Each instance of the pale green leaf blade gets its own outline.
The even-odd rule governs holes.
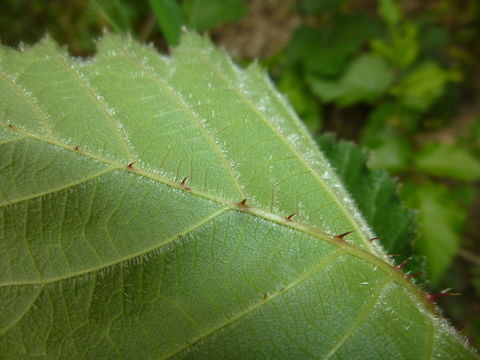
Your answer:
[[[0,209],[0,299],[0,354],[7,359],[96,359],[100,358],[149,359],[195,358],[370,358],[401,359],[442,357],[452,359],[476,358],[474,354],[433,309],[423,293],[390,264],[383,251],[368,239],[373,235],[331,168],[295,115],[256,65],[241,71],[205,39],[188,33],[170,58],[161,57],[152,49],[127,38],[107,36],[99,43],[98,55],[88,61],[75,60],[60,52],[49,39],[24,52],[0,48],[0,110],[1,198]],[[343,239],[333,235],[355,230]]]

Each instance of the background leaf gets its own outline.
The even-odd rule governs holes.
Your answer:
[[[183,22],[181,11],[179,4],[174,0],[149,0],[150,5],[155,15],[156,20],[164,35],[169,45],[175,45],[178,43]]]
[[[435,64],[431,63],[427,63],[422,66],[417,68],[401,81],[401,83],[394,87],[391,91],[393,95],[398,96],[403,105],[414,110],[421,111],[427,110],[435,100],[441,96],[444,90],[445,85],[454,75]]]
[[[225,22],[230,22],[238,20],[243,17],[246,11],[246,5],[244,0],[185,0],[182,4],[182,9],[185,15],[189,28],[201,32],[205,31]]]
[[[443,186],[432,183],[427,183],[422,185],[405,184],[403,191],[407,200],[411,206],[419,209],[420,235],[416,243],[416,246],[421,254],[426,255],[428,274],[434,284],[438,281],[451,264],[454,255],[458,250],[460,239],[460,234],[466,218],[466,212],[465,208],[461,206],[451,197],[451,193]]]
[[[388,25],[393,26],[397,25],[400,20],[402,15],[399,7],[395,0],[380,0],[378,3],[378,13],[382,18]]]
[[[316,93],[320,98],[326,102],[334,101],[341,106],[346,106],[361,102],[371,102],[379,98],[391,84],[393,78],[390,69],[384,60],[380,57],[369,55],[362,55],[357,58],[350,64],[341,78],[337,81],[325,80],[315,77],[309,77],[308,79],[314,93]]]
[[[480,160],[476,157],[468,150],[456,145],[450,145],[438,143],[431,143],[424,146],[419,152],[415,160],[415,163],[419,170],[427,174],[452,178],[467,181],[474,181],[480,179]]]
[[[301,26],[296,29],[292,35],[292,39],[285,51],[286,61],[290,63],[299,62],[306,71],[318,76],[330,78],[340,76],[358,49],[366,42],[369,37],[376,35],[381,32],[377,23],[368,16],[360,15],[336,15],[321,29],[308,26]]]

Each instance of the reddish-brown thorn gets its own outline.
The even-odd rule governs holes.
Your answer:
[[[371,242],[379,239],[379,237],[372,237],[374,238],[370,238],[369,241]]]
[[[402,262],[396,266],[396,269],[400,270],[404,266],[413,258],[411,257],[410,257],[406,259]]]
[[[287,217],[286,218],[287,221],[292,221],[292,217],[293,217],[297,214],[294,213],[292,214]]]
[[[342,234],[332,236],[336,239],[339,240],[343,240],[345,236],[349,235],[350,234],[354,232],[352,231],[348,231],[350,232],[346,232]]]
[[[428,301],[432,302],[432,303],[436,301],[439,297],[450,296],[455,296],[462,295],[459,293],[448,293],[453,289],[451,288],[447,288],[436,294],[427,294],[425,295]]]
[[[132,170],[134,170],[133,164],[134,166],[135,162],[132,162],[127,165],[127,169]]]
[[[245,199],[243,200],[237,204],[241,207],[247,208],[249,206],[246,204],[247,200],[248,199]]]
[[[187,181],[189,177],[187,177],[189,176],[185,177],[181,180],[180,185],[182,187],[186,190],[189,191],[190,189],[190,187],[186,186],[186,181]]]
[[[409,279],[425,274],[425,272],[418,272],[416,273],[406,274],[405,273],[404,278]]]
[[[187,176],[183,178],[180,183],[181,186],[185,186],[186,182],[187,181],[189,177]]]
[[[79,146],[75,146],[74,149],[75,151],[79,151],[80,150]]]
[[[14,129],[15,127],[13,125],[9,124],[7,124],[7,127]]]

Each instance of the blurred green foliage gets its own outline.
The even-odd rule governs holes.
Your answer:
[[[167,41],[171,45],[177,45],[180,36],[181,28],[183,22],[180,7],[175,0],[149,0],[150,5],[155,15],[157,21]]]
[[[182,2],[184,14],[188,28],[203,32],[219,25],[225,22],[233,22],[242,18],[246,12],[246,3],[242,0],[186,0]]]
[[[400,178],[404,184],[400,195],[407,204],[418,210],[419,226],[417,240],[407,224],[412,220],[406,212],[398,227],[398,234],[383,230],[392,243],[385,245],[394,251],[414,248],[416,258],[425,258],[430,290],[435,291],[443,286],[464,292],[464,308],[473,309],[473,316],[459,310],[458,302],[445,304],[453,319],[465,327],[465,333],[478,342],[480,335],[480,308],[470,305],[478,301],[480,294],[480,258],[478,254],[480,231],[480,204],[478,193],[480,174],[480,106],[479,102],[480,66],[476,63],[480,55],[480,3],[476,0],[426,0],[412,7],[409,1],[385,0],[359,2],[351,0],[306,0],[269,2],[240,0],[96,0],[30,1],[3,0],[0,16],[0,40],[15,47],[21,42],[34,43],[47,32],[76,55],[90,55],[94,50],[94,41],[104,29],[131,34],[141,40],[163,48],[177,43],[182,26],[202,32],[211,31],[216,39],[234,29],[235,23],[244,20],[249,31],[258,23],[257,37],[265,36],[268,25],[275,17],[275,8],[287,9],[288,15],[296,21],[287,43],[269,56],[259,59],[315,137],[322,131],[335,130],[338,137],[353,139],[369,150],[368,163],[373,172],[363,168],[352,169],[354,162],[340,154],[350,154],[353,159],[366,159],[366,154],[346,143],[334,147],[332,138],[320,138],[319,143],[338,168],[344,181],[369,221],[381,228],[383,223],[373,217],[372,206],[381,206],[386,217],[396,191],[394,184],[382,171],[386,170]],[[374,193],[377,185],[390,190],[373,202],[364,195]],[[395,243],[400,238],[412,239],[402,247]],[[266,8],[259,14],[252,11],[260,5]],[[253,59],[238,59],[243,64]],[[459,256],[466,260],[453,262]],[[266,41],[276,41],[275,35]]]

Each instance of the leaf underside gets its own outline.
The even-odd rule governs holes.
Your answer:
[[[187,33],[169,59],[128,38],[107,35],[99,42],[97,56],[87,61],[69,58],[49,38],[24,51],[0,48],[0,309],[0,359],[96,359],[245,358],[401,359],[434,358],[463,359],[476,357],[424,298],[423,294],[389,263],[366,224],[325,159],[293,113],[256,65],[240,71],[225,55],[199,36]],[[342,239],[332,235],[355,231]]]

